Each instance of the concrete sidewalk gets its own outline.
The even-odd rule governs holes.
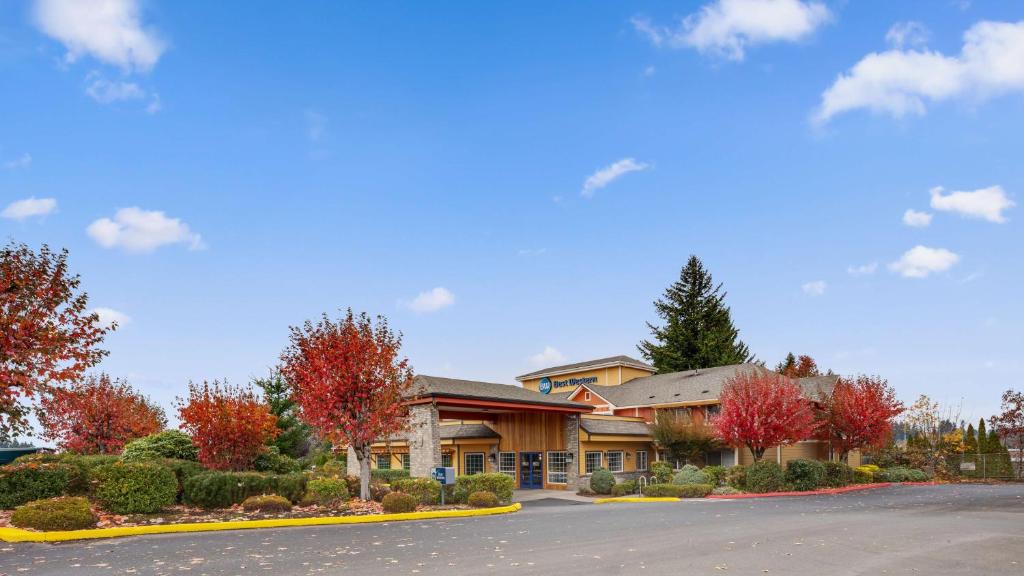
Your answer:
[[[527,490],[515,490],[513,493],[513,502],[520,502],[525,504],[542,500],[559,500],[575,504],[587,503],[588,504],[593,503],[594,499],[589,497],[581,496],[572,491],[564,490],[552,490],[531,489]]]

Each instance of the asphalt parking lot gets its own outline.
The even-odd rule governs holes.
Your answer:
[[[668,503],[528,506],[517,514],[452,520],[148,536],[64,544],[0,544],[0,575],[177,574],[216,575],[265,573],[280,576],[315,574],[542,574],[546,575],[657,574],[780,574],[801,576],[870,574],[959,575],[1024,574],[1024,485],[947,485],[897,487],[832,496]]]

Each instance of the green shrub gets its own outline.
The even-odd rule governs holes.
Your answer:
[[[922,482],[930,480],[928,474],[921,470],[904,467],[893,467],[882,469],[875,473],[874,478],[876,482]]]
[[[292,502],[299,502],[306,492],[306,476],[300,473],[277,475],[252,472],[232,472],[208,471],[188,478],[184,484],[183,501],[187,504],[209,509],[229,507],[242,502],[250,496],[266,494],[277,494],[286,498]]]
[[[785,481],[793,486],[793,489],[797,491],[808,491],[815,490],[824,484],[825,480],[825,467],[823,463],[816,460],[798,459],[788,461],[785,476]]]
[[[702,471],[708,478],[710,484],[714,486],[721,486],[725,484],[725,481],[727,470],[724,466],[713,465],[704,467]]]
[[[345,475],[341,477],[346,483],[349,495],[353,497],[359,497],[361,490],[361,480],[359,476],[349,475]]]
[[[315,478],[307,481],[306,494],[302,501],[327,506],[342,503],[349,499],[348,483],[343,479],[337,478]]]
[[[35,453],[16,458],[13,464],[59,464],[67,466],[68,477],[67,486],[62,494],[82,495],[87,493],[90,487],[91,471],[90,464],[97,458],[113,458],[113,462],[117,460],[117,456],[84,456],[68,453],[55,454],[51,453]]]
[[[165,458],[150,460],[150,463],[158,464],[169,469],[174,473],[177,484],[177,500],[181,501],[184,489],[184,485],[187,479],[207,471],[208,470],[196,461]]]
[[[688,464],[683,466],[677,474],[673,477],[672,483],[677,485],[698,484],[710,484],[710,479],[705,473],[692,464]]]
[[[402,469],[373,469],[371,472],[371,478],[389,484],[395,480],[410,477],[409,471]]]
[[[407,478],[394,480],[391,484],[391,488],[396,491],[405,493],[414,496],[419,503],[429,505],[439,503],[440,499],[441,485],[438,481],[428,478]]]
[[[785,487],[785,475],[781,467],[776,462],[763,460],[755,463],[748,467],[746,474],[745,487],[746,491],[756,493],[764,493],[782,491]]]
[[[414,496],[399,492],[391,492],[382,498],[383,509],[385,513],[405,513],[415,511],[418,501]]]
[[[171,469],[157,464],[147,463],[130,463],[121,462],[97,468],[95,473],[98,483],[95,489],[94,495],[104,509],[117,514],[148,513],[155,513],[175,503],[178,488],[177,479]]]
[[[344,462],[336,460],[328,460],[323,463],[316,466],[311,470],[311,474],[318,476],[344,476],[347,472],[347,468]]]
[[[287,498],[277,495],[269,494],[265,495],[251,496],[245,499],[242,503],[242,508],[247,511],[252,512],[261,512],[274,513],[287,512],[291,510],[292,506],[291,502]]]
[[[611,493],[612,488],[616,483],[614,475],[609,471],[603,468],[599,468],[592,473],[589,484],[591,490],[597,494],[607,495]]]
[[[710,484],[656,484],[651,486],[644,491],[644,496],[653,497],[701,498],[705,497],[712,492],[713,488]]]
[[[508,504],[512,498],[515,481],[511,476],[500,473],[482,473],[468,476],[461,476],[457,478],[451,502],[466,502],[470,494],[479,491],[486,491],[494,493],[502,504]]]
[[[477,508],[491,508],[499,505],[498,497],[494,493],[487,491],[477,491],[470,494],[467,500],[468,505]]]
[[[161,432],[133,440],[126,444],[121,456],[122,460],[132,462],[161,458],[165,458],[194,461],[198,460],[198,450],[188,435],[178,430],[166,430]]]
[[[733,495],[742,493],[741,491],[734,488],[730,486],[718,486],[713,489],[712,492],[713,495]]]
[[[392,492],[389,485],[381,482],[371,482],[369,486],[370,497],[372,501],[383,502],[384,497],[385,497]]]
[[[15,527],[47,531],[57,531],[86,529],[95,527],[99,518],[91,511],[88,499],[81,497],[59,497],[50,499],[32,501],[16,509],[11,516],[11,522]]]
[[[281,454],[277,446],[268,446],[253,460],[253,469],[257,471],[285,474],[297,472],[301,471],[301,466],[297,460],[289,456]]]
[[[57,463],[37,463],[31,462],[14,464],[0,467],[0,509],[11,509],[31,501],[57,497],[68,493],[73,480],[81,475],[80,469],[72,465]]]
[[[874,476],[871,472],[862,470],[855,468],[853,471],[853,482],[856,484],[868,484],[874,482]]]
[[[636,492],[636,481],[632,480],[629,480],[612,486],[611,495],[617,497],[625,496],[633,494]]]
[[[746,489],[747,467],[740,465],[735,465],[727,469],[725,477],[725,482],[728,486],[741,491]]]
[[[667,484],[671,482],[673,477],[673,470],[671,465],[663,461],[659,461],[652,464],[650,468],[651,473],[655,476],[655,483],[662,484]]]
[[[853,471],[847,464],[840,462],[828,461],[823,463],[825,470],[824,485],[833,488],[843,487],[849,485],[853,480]]]

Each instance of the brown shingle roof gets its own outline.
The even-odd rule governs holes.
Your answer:
[[[629,366],[654,372],[655,368],[641,361],[625,355],[614,356],[546,368],[515,377],[519,381],[541,377],[546,375],[584,369],[591,367],[610,365],[618,365]]]
[[[582,418],[580,424],[582,429],[591,434],[650,436],[650,430],[646,423],[638,421]]]
[[[513,385],[454,379],[434,376],[419,375],[414,378],[412,397],[464,398],[526,404],[533,404],[566,408],[591,410],[593,408],[586,404],[571,402],[564,398],[544,394]]]

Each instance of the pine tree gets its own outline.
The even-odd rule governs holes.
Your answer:
[[[304,455],[308,452],[311,432],[308,426],[298,419],[296,402],[292,398],[292,389],[288,382],[279,371],[275,369],[265,378],[254,378],[252,384],[263,391],[264,398],[270,408],[270,412],[277,417],[277,426],[281,431],[272,442],[282,454],[294,457],[299,457]]]
[[[644,340],[638,347],[643,356],[655,366],[659,373],[673,372],[743,363],[753,359],[747,346],[738,339],[739,331],[733,326],[730,309],[724,304],[725,293],[721,291],[722,284],[715,285],[710,274],[696,256],[691,256],[681,271],[679,280],[666,289],[664,297],[654,302],[657,314],[664,322],[663,326],[648,325],[654,337],[654,342]]]
[[[786,374],[792,370],[796,368],[797,362],[795,355],[791,352],[789,352],[783,361],[778,364],[775,369],[775,372],[782,374]]]
[[[966,452],[964,454],[977,455],[979,446],[975,430],[973,424],[969,424],[965,432],[964,443],[966,447]]]
[[[978,442],[978,454],[986,454],[990,452],[988,439],[989,437],[986,430],[986,426],[984,418],[980,418],[977,434]]]

